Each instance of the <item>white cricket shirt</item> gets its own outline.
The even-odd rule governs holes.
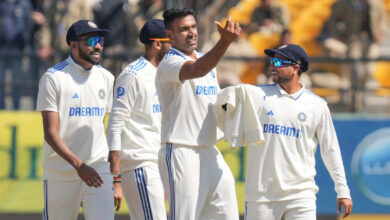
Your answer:
[[[86,164],[92,167],[99,172],[110,172],[107,160],[108,154],[108,149],[103,120],[106,113],[111,110],[114,78],[112,74],[101,66],[95,65],[87,71],[70,56],[64,61],[52,67],[41,77],[37,102],[37,110],[58,112],[59,118],[59,134],[66,144],[68,148]],[[79,177],[75,169],[54,151],[44,139],[44,157],[42,162],[43,170],[43,179],[64,180],[69,180],[78,179]]]
[[[158,67],[156,79],[156,87],[159,94],[159,99],[162,110],[162,123],[161,138],[162,144],[169,143],[173,143],[178,145],[197,146],[211,146],[215,144],[216,130],[216,123],[213,117],[212,105],[216,100],[216,96],[220,88],[218,82],[215,68],[203,77],[183,81],[180,81],[179,76],[180,70],[185,62],[193,59],[176,49],[171,47],[170,51],[166,54],[164,58],[160,63]],[[202,55],[195,51],[198,58]]]
[[[329,110],[325,101],[303,87],[300,91],[294,94],[287,94],[278,84],[260,86],[263,92],[258,97],[264,100],[263,112],[260,116],[260,121],[263,127],[265,142],[259,146],[249,147],[246,177],[246,201],[259,201],[263,202],[287,200],[302,198],[314,198],[318,190],[314,177],[316,173],[315,166],[315,153],[319,143],[322,158],[334,182],[338,198],[350,198],[350,192],[346,182],[345,174],[338,142]]]
[[[141,57],[129,64],[121,73],[116,80],[115,86],[113,106],[107,130],[108,143],[110,150],[121,150],[121,170],[135,169],[139,167],[145,166],[151,163],[157,164],[158,160],[158,152],[161,146],[160,132],[161,128],[161,109],[158,99],[158,94],[155,87],[155,80],[157,68],[143,57]]]

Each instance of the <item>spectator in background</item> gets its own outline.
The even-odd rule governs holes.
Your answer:
[[[336,57],[346,57],[358,59],[363,58],[369,58],[373,59],[379,57],[380,53],[378,43],[384,39],[384,35],[387,28],[385,7],[382,0],[339,0],[334,4],[330,18],[324,25],[322,32],[318,38],[329,55]],[[374,62],[362,63],[356,68],[360,83],[367,83],[366,86],[374,86],[378,84],[373,80],[372,75],[374,69]],[[343,81],[350,82],[351,78],[352,64],[343,65],[342,76]]]
[[[257,58],[258,56],[256,51],[247,39],[247,28],[248,26],[244,24],[240,24],[241,30],[240,36],[230,44],[223,57],[216,67],[219,74],[217,76],[220,87],[223,88],[230,86],[236,85],[241,83],[240,77],[242,76],[246,64],[248,66],[254,65],[257,61],[246,61],[242,58]],[[212,49],[212,48],[219,39],[219,34],[217,30],[213,35],[214,40],[207,41],[203,48],[204,51],[208,51]]]
[[[5,109],[5,96],[6,98],[5,89],[6,85],[5,83],[6,71],[9,70],[12,72],[12,91],[13,109],[19,109],[20,101],[20,87],[22,83],[22,56],[27,43],[31,28],[31,22],[30,15],[32,10],[30,1],[22,0],[0,0],[0,78],[0,109]]]
[[[279,0],[258,0],[261,1],[260,6],[255,9],[252,14],[251,19],[248,30],[249,34],[251,34],[255,32],[259,32],[264,34],[281,33],[288,28],[290,21],[290,13],[287,7],[277,1]]]
[[[131,6],[129,9],[128,15],[131,22],[131,28],[136,28],[136,31],[133,31],[130,36],[130,39],[134,39],[131,46],[135,52],[141,54],[143,51],[144,47],[138,40],[138,33],[140,33],[141,27],[145,24],[147,20],[154,19],[163,19],[163,12],[165,3],[164,0],[141,0]]]
[[[69,48],[66,42],[65,35],[66,37],[66,32],[71,25],[73,23],[80,19],[93,20],[92,5],[95,0],[51,0],[47,2],[47,3],[45,12],[49,27],[51,31],[52,46],[55,50],[56,58],[55,62],[65,59],[69,54]]]
[[[32,26],[32,30],[29,37],[29,54],[31,54],[29,61],[29,65],[27,75],[28,80],[26,87],[27,90],[26,95],[31,96],[33,105],[36,105],[36,101],[38,90],[38,83],[41,73],[46,72],[43,70],[47,69],[50,56],[52,55],[53,49],[51,46],[51,30],[49,29],[48,22],[44,13],[45,0],[31,0],[33,10],[31,14]],[[35,109],[35,106],[32,107]]]
[[[93,10],[94,18],[97,24],[103,28],[110,28],[111,34],[107,41],[104,53],[107,57],[103,62],[103,65],[111,70],[115,74],[119,74],[123,68],[127,65],[129,59],[136,58],[143,53],[144,47],[137,39],[141,29],[148,19],[162,19],[162,14],[164,7],[164,0],[142,0],[137,1],[127,0],[103,0],[94,4]]]

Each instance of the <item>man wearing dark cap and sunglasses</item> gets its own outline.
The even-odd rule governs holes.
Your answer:
[[[40,81],[37,105],[37,109],[42,114],[44,133],[44,156],[43,160],[44,204],[43,219],[69,220],[76,219],[81,204],[86,220],[106,220],[114,219],[114,206],[113,179],[108,161],[108,149],[104,126],[104,116],[111,110],[114,78],[112,74],[99,65],[104,42],[104,37],[109,31],[99,28],[93,21],[79,20],[68,29],[66,40],[71,50],[69,57],[62,62],[50,68],[42,77]]]
[[[315,173],[315,152],[319,144],[322,158],[335,184],[338,211],[339,213],[342,205],[344,209],[344,218],[352,212],[352,202],[347,184],[339,145],[328,106],[324,100],[306,89],[304,84],[299,81],[300,75],[308,70],[309,60],[305,51],[299,45],[289,44],[275,49],[266,49],[265,54],[271,57],[271,64],[270,68],[275,84],[262,86],[259,90],[263,108],[259,119],[263,127],[265,142],[259,146],[249,146],[246,179],[246,219],[257,220],[303,219],[308,220],[316,219],[316,195],[318,188],[314,179]]]
[[[158,167],[158,153],[161,147],[161,136],[160,132],[161,122],[161,110],[155,85],[155,81],[157,66],[169,50],[170,46],[169,40],[166,36],[164,22],[159,19],[151,19],[145,23],[140,32],[139,40],[145,45],[145,51],[144,55],[128,65],[121,73],[116,80],[115,85],[113,106],[107,130],[108,142],[110,151],[109,156],[109,160],[116,175],[121,175],[123,179],[123,190],[127,204],[130,210],[130,219],[134,220],[155,219],[159,220],[167,218],[163,185],[161,179]],[[122,194],[122,189],[120,184],[114,183],[115,194]]]

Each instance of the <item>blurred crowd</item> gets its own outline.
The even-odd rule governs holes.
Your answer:
[[[38,82],[41,75],[51,66],[67,57],[69,52],[65,39],[66,31],[71,24],[80,19],[94,20],[99,27],[109,29],[111,33],[105,38],[103,66],[110,70],[114,75],[118,74],[125,65],[139,55],[142,50],[138,37],[139,30],[148,19],[155,18],[162,18],[162,11],[169,6],[164,0],[0,0],[0,109],[20,109],[20,100],[23,95],[31,98],[31,103],[35,106]],[[251,41],[251,36],[273,36],[269,38],[255,38],[273,41],[273,48],[288,43],[294,43],[294,36],[290,28],[293,17],[285,3],[280,0],[253,0],[258,1],[253,9],[249,20],[239,20],[243,18],[232,16],[235,20],[241,23],[243,33],[237,41],[231,45],[225,56],[218,66],[221,88],[239,83],[262,84],[270,82],[268,70],[268,63],[261,59],[265,55],[255,47]],[[384,0],[339,0],[332,3],[331,12],[315,39],[324,56],[343,59],[348,58],[358,59],[363,58],[375,59],[380,56],[379,43],[385,39],[388,26],[387,21],[388,17],[384,4]],[[316,77],[302,76],[308,86],[314,83],[332,87],[336,82],[341,89],[348,89],[351,85],[351,74],[354,70],[360,79],[366,86],[374,89],[377,84],[372,76],[374,66],[372,62],[360,62],[358,68],[350,63],[342,63],[340,73],[330,73],[337,76],[337,82],[331,80],[332,76],[327,69],[314,69],[313,74],[320,72]],[[198,11],[199,26],[206,22],[211,24],[201,27],[199,35],[201,44],[199,50],[207,51],[219,37],[207,13],[224,13],[221,18],[226,17],[226,10],[219,10],[224,7],[231,7],[220,0],[209,3],[202,3],[201,7],[206,11],[200,19]],[[239,6],[244,0],[234,0],[234,4]]]

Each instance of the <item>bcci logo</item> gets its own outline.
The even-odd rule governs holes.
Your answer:
[[[366,136],[357,147],[357,148],[352,157],[352,174],[359,188],[363,194],[371,200],[379,204],[386,205],[390,205],[390,188],[388,183],[390,183],[390,128],[384,128],[375,131]]]
[[[298,114],[298,119],[303,122],[306,121],[307,116],[306,115],[306,114],[301,112],[301,113]]]
[[[102,99],[106,98],[105,97],[105,91],[102,89],[100,89],[98,95],[99,93],[99,97]]]

